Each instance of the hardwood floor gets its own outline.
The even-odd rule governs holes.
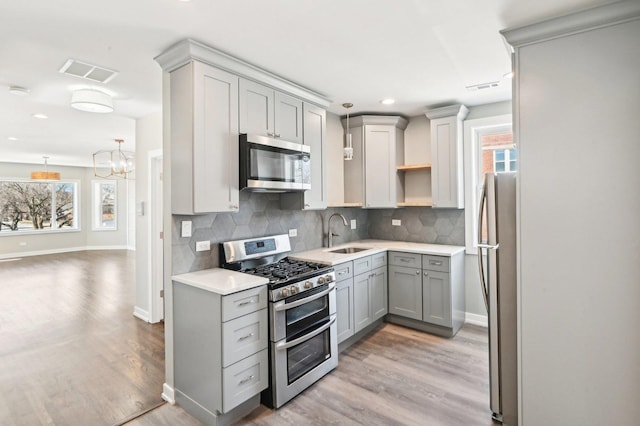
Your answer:
[[[113,425],[162,402],[160,397],[164,380],[164,324],[151,325],[133,317],[135,290],[134,253],[122,250],[67,253],[0,261],[0,425]]]
[[[489,406],[487,332],[484,328],[471,325],[464,326],[455,338],[448,339],[390,324],[385,324],[371,334],[340,354],[338,368],[277,411],[262,406],[235,424],[240,425],[324,425],[328,424],[351,425],[476,425],[481,426],[500,425],[492,421]],[[167,426],[171,425],[194,426],[201,424],[179,407],[166,404],[127,424],[131,426]]]

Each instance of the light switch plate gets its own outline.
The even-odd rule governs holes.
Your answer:
[[[196,250],[197,252],[201,251],[205,251],[210,250],[210,241],[208,240],[204,241],[197,241],[196,244]]]
[[[181,224],[181,237],[185,238],[186,237],[191,237],[192,235],[192,221],[182,221]]]
[[[356,228],[356,219],[351,219],[350,224],[350,226],[351,230],[355,230]]]
[[[401,226],[401,220],[399,219],[392,219],[392,226]]]
[[[288,233],[289,237],[297,237],[297,229],[289,229]]]

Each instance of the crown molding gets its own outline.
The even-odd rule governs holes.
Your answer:
[[[425,111],[426,117],[431,120],[441,118],[456,116],[459,120],[463,120],[468,116],[469,110],[465,105],[461,104],[457,104],[438,108]]]
[[[505,29],[500,32],[508,43],[514,47],[519,47],[572,34],[640,19],[640,2],[636,0],[626,0],[581,10],[573,13],[549,19],[523,26]]]
[[[153,59],[162,67],[164,72],[171,72],[193,60],[201,62],[271,87],[275,89],[305,100],[324,108],[328,108],[332,103],[326,96],[278,76],[272,73],[193,39],[184,39],[175,44]]]
[[[349,121],[349,128],[355,128],[360,127],[364,125],[392,125],[402,130],[405,130],[408,124],[408,120],[401,116],[393,116],[371,115],[360,115],[358,116],[350,116]],[[346,127],[346,118],[342,118],[343,127]]]

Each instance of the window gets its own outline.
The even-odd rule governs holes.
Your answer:
[[[63,182],[13,180],[0,180],[0,235],[13,234],[17,232],[22,233],[56,232],[74,230],[79,230],[78,193],[78,182]]]
[[[480,196],[483,190],[484,173],[497,172],[517,171],[517,151],[514,146],[511,122],[512,118],[510,114],[464,121],[465,205],[465,235],[466,253],[471,254],[477,254],[477,218]]]
[[[117,195],[117,181],[93,181],[93,230],[117,230],[117,207],[116,203]]]

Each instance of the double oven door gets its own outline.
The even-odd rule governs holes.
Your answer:
[[[270,388],[262,402],[277,409],[336,367],[338,362],[336,312],[335,281],[271,304],[271,332],[270,353],[271,357]]]

